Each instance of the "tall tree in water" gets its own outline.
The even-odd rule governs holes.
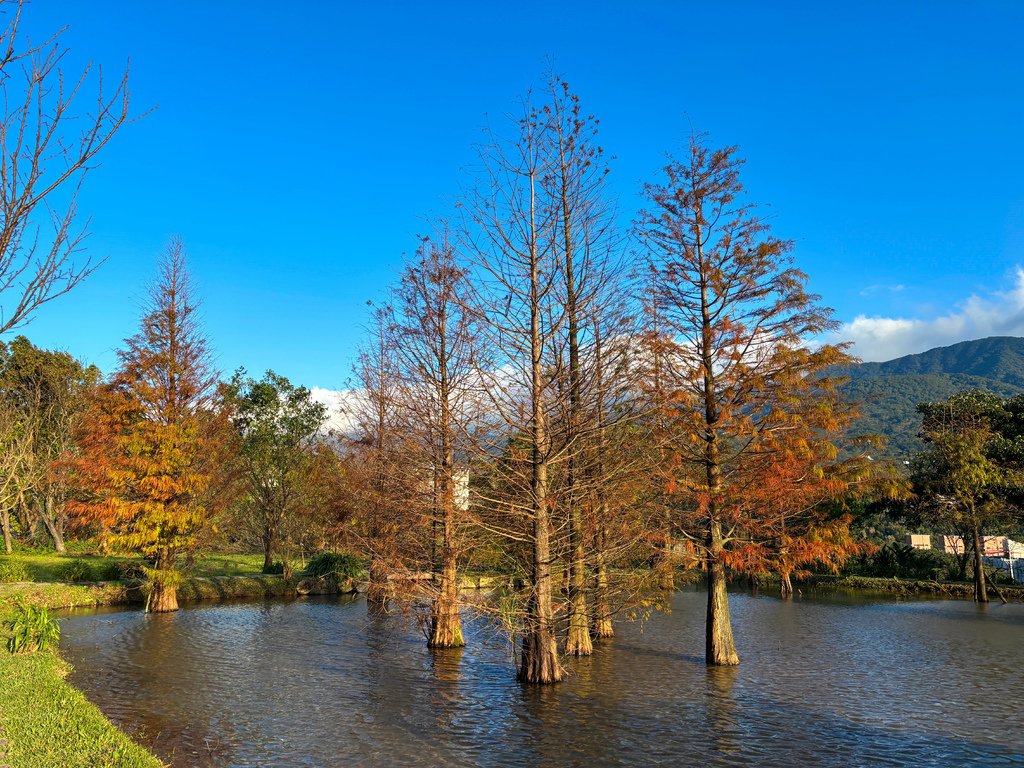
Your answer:
[[[554,249],[556,212],[545,198],[543,186],[552,171],[550,145],[545,134],[545,117],[527,103],[513,127],[513,137],[505,141],[490,131],[488,144],[481,151],[482,175],[467,207],[464,250],[474,269],[471,304],[480,326],[482,340],[494,354],[493,366],[481,372],[487,377],[485,387],[496,422],[491,443],[483,452],[491,457],[505,454],[512,443],[520,444],[522,460],[501,463],[501,486],[509,492],[499,501],[522,526],[505,532],[525,543],[528,556],[529,587],[521,617],[522,648],[518,676],[524,683],[555,683],[564,676],[558,653],[552,577],[552,468],[557,455],[551,440],[551,425],[556,338],[564,324],[564,310],[558,293],[559,265]]]
[[[93,498],[77,506],[77,513],[87,520],[103,526],[105,545],[111,549],[139,553],[150,560],[151,591],[147,608],[153,612],[177,610],[178,556],[192,545],[211,517],[212,477],[226,441],[227,420],[214,401],[217,378],[212,367],[207,342],[199,328],[198,305],[193,296],[182,243],[174,239],[167,250],[140,329],[119,352],[120,366],[108,383],[100,387],[80,433],[80,455],[74,464]]]
[[[668,163],[665,182],[643,187],[651,209],[641,214],[638,230],[648,247],[657,279],[658,305],[672,347],[665,357],[665,374],[672,391],[670,417],[675,438],[670,442],[669,459],[673,470],[669,485],[677,500],[674,511],[702,559],[707,575],[706,661],[713,665],[733,665],[739,662],[733,638],[726,584],[726,568],[739,543],[763,536],[764,519],[774,519],[758,494],[759,484],[771,476],[772,461],[783,452],[799,460],[809,472],[793,476],[792,484],[813,481],[821,464],[835,459],[831,444],[845,424],[835,382],[824,374],[831,367],[851,361],[841,348],[832,345],[810,346],[809,342],[836,326],[829,311],[805,290],[806,276],[792,267],[791,243],[772,237],[765,222],[740,197],[743,191],[735,148],[710,149],[701,137],[692,137],[685,158]],[[787,493],[784,482],[776,492]]]
[[[436,240],[424,238],[414,261],[405,268],[395,294],[396,350],[407,401],[406,423],[411,436],[410,455],[421,485],[429,485],[426,517],[431,529],[432,565],[437,583],[433,601],[428,642],[431,647],[443,648],[464,646],[459,609],[458,569],[465,529],[465,503],[468,490],[467,443],[478,385],[473,323],[461,300],[465,294],[465,277],[446,229],[442,227]]]
[[[406,506],[402,501],[411,494],[400,458],[400,445],[404,438],[400,425],[403,393],[396,354],[393,311],[390,306],[372,308],[370,336],[358,357],[354,373],[357,386],[350,407],[355,430],[354,450],[363,478],[357,512],[352,520],[370,560],[367,600],[374,607],[384,606],[389,596],[388,573],[398,562],[400,554],[399,533],[405,531]]]
[[[564,456],[564,471],[558,494],[566,516],[567,544],[568,597],[565,653],[580,656],[592,654],[591,621],[587,584],[588,537],[586,532],[594,512],[593,500],[601,494],[588,486],[605,481],[601,474],[587,471],[584,457],[594,456],[593,446],[600,432],[596,415],[607,379],[599,378],[595,359],[596,323],[607,322],[613,314],[620,322],[625,320],[616,303],[627,294],[619,252],[620,246],[606,183],[608,169],[603,150],[597,142],[598,119],[582,110],[580,99],[562,79],[551,75],[548,82],[542,138],[550,169],[544,180],[545,206],[551,209],[554,232],[553,252],[560,279],[555,290],[564,306],[564,324],[559,333],[561,408],[553,433],[554,444]],[[624,323],[615,332],[629,333]],[[604,352],[616,348],[606,344]]]

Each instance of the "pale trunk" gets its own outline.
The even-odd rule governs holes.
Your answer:
[[[541,311],[539,289],[540,279],[536,238],[535,233],[531,245],[531,324],[530,335],[531,357],[531,430],[532,444],[531,467],[531,502],[533,517],[533,551],[531,592],[528,600],[520,666],[518,676],[523,683],[546,684],[560,681],[563,673],[558,657],[552,597],[551,557],[549,535],[549,441],[544,410],[543,353],[540,325]],[[536,233],[535,214],[535,179],[531,177],[531,232]]]
[[[793,597],[794,590],[792,584],[790,571],[785,570],[780,573],[780,595],[785,598]]]
[[[706,626],[706,663],[714,665],[737,665],[739,661],[733,638],[730,617],[724,558],[724,543],[717,499],[721,491],[721,471],[718,440],[718,422],[719,416],[712,349],[713,339],[711,314],[707,294],[707,282],[701,285],[702,334],[701,342],[705,430],[705,467],[708,496],[708,526],[705,544],[705,560],[708,584],[708,596]],[[699,262],[705,270],[699,225],[696,238]]]
[[[614,634],[608,590],[608,572],[605,551],[607,532],[603,525],[599,530],[595,556],[595,585],[593,633],[596,638],[611,638]],[[602,505],[599,515],[603,516],[605,512]]]
[[[706,626],[706,663],[717,666],[736,665],[740,662],[735,647],[731,626],[725,567],[722,558],[724,550],[720,523],[713,519],[709,526],[706,543],[707,553],[706,563],[708,583],[708,596]]]
[[[567,654],[578,656],[592,655],[593,651],[589,628],[589,620],[586,590],[586,570],[582,512],[578,490],[578,428],[581,391],[579,349],[579,323],[573,259],[574,249],[568,180],[568,168],[564,147],[560,137],[561,183],[561,201],[563,226],[564,265],[566,285],[566,309],[568,324],[569,386],[568,440],[569,446],[566,477],[568,489],[569,545],[568,622],[565,650]]]
[[[55,552],[60,553],[65,552],[65,544],[63,532],[63,522],[61,516],[54,514],[54,506],[52,496],[46,495],[44,502],[44,511],[41,516],[45,526],[54,544]]]
[[[429,646],[436,648],[460,647],[465,645],[460,621],[457,564],[456,529],[457,521],[454,488],[454,467],[451,435],[448,426],[450,417],[447,406],[447,369],[443,362],[444,358],[442,345],[442,465],[440,474],[443,539],[441,549],[441,573],[439,593],[434,603]]]
[[[595,317],[593,325],[595,334],[595,372],[597,391],[596,407],[597,421],[597,430],[592,484],[596,485],[597,507],[596,514],[597,528],[594,546],[594,593],[593,636],[598,639],[611,638],[614,633],[610,606],[607,556],[608,536],[607,521],[609,512],[605,488],[605,455],[606,443],[604,365],[601,328]]]
[[[10,517],[10,512],[8,508],[4,508],[0,513],[0,526],[2,526],[6,553],[8,554],[12,553],[12,543]]]
[[[983,546],[979,523],[975,521],[972,527],[974,554],[974,597],[976,602],[983,603],[989,602],[987,595],[987,588],[983,560]]]

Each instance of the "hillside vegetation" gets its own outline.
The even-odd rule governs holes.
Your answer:
[[[850,380],[843,389],[850,398],[863,403],[863,416],[855,428],[855,434],[881,434],[889,440],[885,455],[905,461],[923,448],[919,435],[921,417],[915,410],[918,403],[944,400],[955,393],[974,388],[987,390],[1006,398],[1024,392],[1024,337],[991,337],[938,348],[884,362],[864,363],[846,370]]]

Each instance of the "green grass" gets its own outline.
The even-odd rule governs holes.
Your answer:
[[[263,554],[212,554],[196,556],[193,576],[231,576],[261,574],[263,565]]]
[[[86,607],[133,602],[143,598],[132,594],[132,590],[127,586],[119,583],[97,584],[93,585],[65,584],[57,582],[42,582],[23,584],[0,584],[0,606],[4,607],[13,598],[20,595],[29,603],[55,609]]]
[[[3,684],[0,699],[0,738],[7,740],[0,748],[0,764],[20,768],[161,768],[161,761],[133,741],[115,726],[79,691],[66,682],[71,667],[54,652],[39,652],[15,656],[2,648],[5,643],[0,643],[0,680]],[[13,614],[11,601],[3,598],[0,602],[0,639],[6,641],[7,625]]]
[[[76,562],[84,564],[96,578],[91,580],[102,580],[103,573],[120,564],[140,562],[138,558],[121,556],[107,556],[84,552],[59,554],[45,551],[20,550],[10,554],[0,554],[0,564],[6,563],[19,566],[28,574],[28,580],[34,582],[60,582],[69,565]],[[250,575],[262,573],[263,554],[210,554],[196,557],[191,575],[200,577]]]
[[[43,652],[24,656],[0,654],[0,678],[3,682],[3,695],[0,699],[0,721],[7,744],[0,762],[17,768],[77,768],[159,768],[163,764],[107,720],[99,710],[64,679],[71,667],[53,653]]]

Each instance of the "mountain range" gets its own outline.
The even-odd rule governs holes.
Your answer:
[[[887,438],[888,444],[884,455],[900,461],[909,459],[924,447],[918,435],[922,421],[916,410],[917,403],[941,401],[960,391],[975,388],[988,390],[1006,398],[1024,391],[1024,337],[990,337],[937,348],[885,362],[861,363],[842,372],[850,378],[843,388],[848,397],[861,404],[862,417],[853,429],[852,434],[878,434]]]

